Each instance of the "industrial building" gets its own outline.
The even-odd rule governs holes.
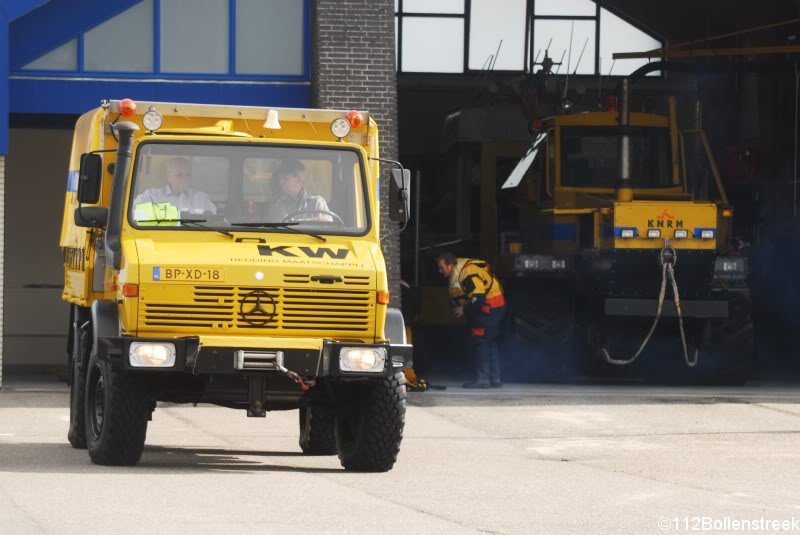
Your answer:
[[[441,292],[426,293],[425,286],[435,286],[433,260],[438,245],[451,242],[466,253],[494,256],[486,236],[503,236],[505,222],[481,224],[482,205],[502,206],[503,199],[480,190],[481,166],[452,166],[447,117],[471,106],[497,110],[480,125],[509,150],[497,156],[497,165],[506,170],[518,160],[528,131],[517,101],[519,82],[534,71],[546,52],[561,65],[555,76],[566,79],[577,95],[613,93],[620,79],[654,58],[613,60],[613,53],[643,51],[696,42],[688,48],[742,49],[795,44],[800,23],[775,25],[798,18],[800,6],[796,1],[732,2],[643,2],[631,0],[379,0],[116,0],[5,0],[0,3],[0,35],[5,49],[0,63],[0,224],[3,228],[0,311],[3,334],[0,350],[0,382],[4,370],[64,366],[68,308],[61,301],[63,259],[58,240],[72,131],[77,116],[109,98],[282,107],[359,108],[369,110],[381,125],[383,157],[402,160],[415,173],[417,217],[404,235],[385,244],[394,299],[403,296],[410,322],[429,328],[450,324],[436,305],[418,307],[441,297]],[[666,82],[703,105],[702,121],[736,206],[740,234],[755,245],[772,243],[769,238],[797,215],[797,50],[780,53],[755,52],[697,58],[695,76],[656,72],[646,87]],[[456,134],[461,142],[469,142],[469,131]],[[760,31],[741,34],[736,31],[764,26]]]

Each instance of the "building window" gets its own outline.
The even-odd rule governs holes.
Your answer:
[[[396,19],[399,53],[398,63],[401,71],[427,73],[462,73],[465,68],[465,13],[464,0],[402,0],[402,5],[396,1],[396,8],[398,15]]]
[[[87,71],[110,72],[154,72],[153,37],[153,0],[143,0],[143,1],[85,33],[83,37],[83,69]],[[136,47],[130,44],[136,42]]]
[[[663,41],[591,0],[471,0],[467,3],[463,0],[395,0],[395,18],[398,72],[458,73],[470,71],[494,70],[508,72],[532,72],[547,53],[558,64],[553,70],[559,74],[596,75],[608,74],[613,65],[613,75],[628,75],[648,60],[612,60],[612,53],[655,49],[664,47]]]
[[[557,16],[568,17],[581,16],[594,17],[596,14],[596,4],[591,0],[535,0],[535,16]]]
[[[494,0],[472,0],[471,5],[469,44],[469,70],[481,70],[485,69],[505,71],[522,71],[524,65],[526,0],[505,0],[499,4]]]
[[[309,30],[308,8],[310,0],[141,0],[128,9],[81,33],[77,37],[16,69],[53,73],[114,74],[118,76],[153,74],[169,79],[193,78],[218,80],[231,78],[248,80],[279,79],[308,79],[307,39]],[[452,3],[457,0],[437,0],[444,3]]]
[[[464,14],[464,0],[403,0],[403,10],[407,13],[451,14]]]
[[[222,74],[229,72],[229,0],[160,0],[160,71],[171,73],[205,73]]]
[[[78,71],[78,39],[73,39],[68,42],[51,51],[22,67],[23,70],[56,71]]]
[[[403,21],[404,39],[402,43],[402,70],[409,72],[421,72],[458,73],[463,72],[464,66],[464,22],[462,18],[405,17]]]
[[[617,16],[605,9],[601,9],[600,18],[600,50],[599,59],[603,74],[608,74],[613,64],[613,73],[622,74],[627,74],[648,63],[648,59],[632,59],[612,60],[612,54],[616,52],[633,52],[657,49],[661,47],[662,43],[648,34],[629,24]],[[651,75],[658,75],[657,71]]]
[[[303,73],[304,44],[303,39],[303,1],[272,0],[236,0],[236,74],[258,74],[262,75],[279,74],[299,75]]]
[[[595,37],[596,25],[595,20],[540,19],[535,19],[533,24],[534,57],[541,61],[546,51],[553,60],[561,65],[554,67],[554,72],[561,74],[595,74]]]

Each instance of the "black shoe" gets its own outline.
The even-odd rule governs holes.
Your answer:
[[[498,381],[499,382],[493,382],[490,384],[491,388],[501,388],[503,387],[503,383]]]
[[[463,384],[463,388],[468,389],[487,389],[491,386],[489,384],[485,383],[468,382]]]

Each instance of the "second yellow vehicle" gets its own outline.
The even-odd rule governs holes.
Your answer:
[[[517,340],[528,338],[554,355],[570,354],[613,365],[631,365],[641,357],[653,379],[742,383],[749,376],[752,359],[752,330],[747,260],[732,239],[732,211],[704,132],[698,127],[679,129],[675,98],[665,99],[664,112],[632,110],[631,84],[637,75],[622,80],[619,99],[611,98],[603,110],[579,111],[569,99],[563,100],[560,112],[541,121],[534,142],[522,163],[510,174],[505,188],[517,188],[516,201],[520,207],[519,235],[498,256],[512,303]]]

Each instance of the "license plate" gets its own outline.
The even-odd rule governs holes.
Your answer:
[[[225,270],[217,268],[195,268],[173,267],[153,267],[153,281],[186,281],[209,282],[221,282],[225,280]]]

